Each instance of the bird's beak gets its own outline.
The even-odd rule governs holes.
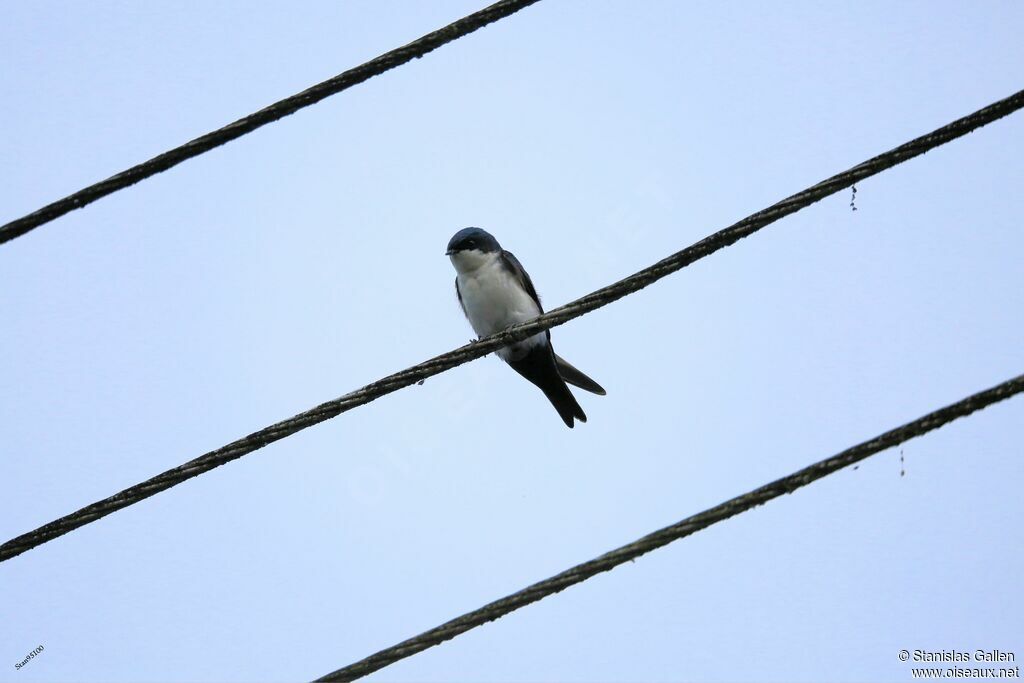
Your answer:
[[[445,253],[445,255],[450,256],[454,254],[456,252],[452,249],[448,249]]]

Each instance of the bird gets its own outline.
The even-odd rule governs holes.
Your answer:
[[[541,302],[530,277],[518,259],[485,230],[474,226],[457,231],[449,242],[446,251],[456,271],[455,287],[459,304],[473,329],[480,338],[500,332],[513,325],[533,319],[543,313]],[[497,355],[517,372],[540,389],[551,403],[567,426],[573,429],[575,420],[586,422],[586,415],[566,383],[599,395],[606,395],[606,389],[553,352],[550,331],[545,330],[496,351]]]

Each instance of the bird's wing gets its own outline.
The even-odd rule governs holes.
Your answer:
[[[563,380],[577,387],[598,395],[606,395],[606,391],[603,387],[559,356],[555,353],[555,360],[557,369]]]
[[[455,283],[455,287],[457,299],[461,309],[466,317],[468,318],[468,313],[466,312],[465,305],[462,299],[461,292],[459,288],[458,282],[458,278],[456,276]]]
[[[603,387],[559,356],[553,352],[550,342],[550,330],[546,334],[548,341],[547,347],[554,360],[558,375],[563,381],[590,392],[600,395],[605,395],[606,391]],[[535,288],[529,276],[517,258],[510,252],[503,250],[501,255],[505,268],[515,276],[522,287],[535,301],[542,314],[543,308]],[[586,421],[585,416],[573,398],[575,406],[578,411],[577,417],[582,421]],[[558,407],[558,403],[549,395],[549,399]],[[571,418],[565,422],[572,428]],[[559,408],[560,415],[564,409]],[[565,392],[571,396],[571,392]],[[563,415],[563,421],[567,416]]]
[[[531,279],[517,258],[510,251],[502,250],[501,257],[505,268],[515,276],[523,288],[532,298],[536,303],[541,313],[543,313],[543,307]]]

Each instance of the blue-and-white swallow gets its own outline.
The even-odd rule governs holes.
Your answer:
[[[493,236],[484,230],[470,227],[459,231],[451,238],[446,251],[456,271],[456,293],[464,314],[479,337],[490,336],[515,324],[531,320],[544,312],[531,279],[517,258],[510,252],[504,250]],[[574,427],[574,418],[586,423],[586,416],[565,382],[598,395],[607,394],[600,385],[554,353],[549,331],[545,331],[498,350],[497,355],[521,375],[542,390],[568,427]]]

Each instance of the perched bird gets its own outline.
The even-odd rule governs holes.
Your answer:
[[[470,227],[459,231],[451,238],[446,251],[456,271],[456,293],[464,314],[479,337],[489,336],[516,324],[530,320],[544,312],[530,277],[516,257],[510,252],[504,250],[493,236],[482,229]],[[605,389],[553,352],[549,331],[545,331],[498,350],[496,354],[521,375],[542,390],[568,427],[574,427],[574,418],[586,423],[586,415],[567,386],[566,382],[595,394],[605,395]]]

